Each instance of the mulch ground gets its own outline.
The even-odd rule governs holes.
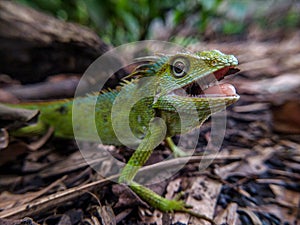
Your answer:
[[[208,121],[202,126],[195,154],[185,166],[173,176],[166,180],[161,180],[150,187],[157,192],[171,198],[183,192],[182,200],[193,206],[193,210],[214,218],[217,224],[254,224],[275,225],[279,224],[292,225],[300,224],[300,111],[300,34],[297,33],[287,39],[275,42],[242,42],[198,44],[190,48],[196,50],[215,48],[236,55],[240,61],[241,72],[237,76],[228,77],[225,81],[234,84],[241,97],[239,101],[227,110],[226,131],[220,152],[212,158],[210,154],[202,155],[210,139],[212,119]],[[162,213],[150,208],[133,194],[128,188],[105,179],[88,166],[72,140],[55,140],[51,139],[37,149],[33,147],[37,140],[28,142],[12,141],[7,148],[0,150],[0,224],[59,224],[63,225],[74,224],[208,224],[209,223],[182,213]],[[162,143],[149,160],[150,167],[145,167],[144,172],[155,171],[157,178],[162,177],[159,173],[183,164],[178,158],[158,163],[168,157],[170,152]],[[132,152],[124,147],[120,148],[109,146],[97,146],[87,143],[85,148],[95,149],[104,148],[121,160],[126,161]],[[105,155],[95,158],[92,153],[93,166],[113,175],[114,169],[113,164],[107,163]],[[201,160],[211,161],[207,168],[199,170]],[[5,88],[6,100],[15,98]],[[188,137],[185,143],[188,149]]]

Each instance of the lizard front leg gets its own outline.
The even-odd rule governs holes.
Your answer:
[[[136,150],[131,157],[123,169],[119,178],[119,182],[128,184],[130,186],[133,180],[133,179],[138,171],[146,162],[152,153],[154,148],[158,146],[163,140],[165,138],[166,132],[166,127],[164,121],[160,118],[156,118],[152,119],[149,124],[149,128],[148,131]]]
[[[161,211],[166,212],[173,212],[177,211],[184,212],[188,213],[192,215],[206,220],[213,224],[215,224],[212,219],[209,218],[204,215],[195,213],[188,208],[191,208],[182,201],[175,199],[170,200],[162,197],[151,190],[142,185],[135,182],[133,180],[140,167],[143,166],[150,156],[154,149],[165,137],[166,132],[166,128],[163,120],[159,118],[151,119],[148,132],[126,165],[123,169],[119,178],[119,183],[125,183],[142,199],[150,205],[155,208]]]

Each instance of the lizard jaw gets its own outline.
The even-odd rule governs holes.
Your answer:
[[[222,83],[224,84],[217,84],[216,79],[219,81],[223,79],[224,77],[235,73],[239,71],[237,68],[230,66],[222,68],[216,71],[212,74],[211,74],[206,77],[200,79],[202,80],[194,81],[194,82],[183,87],[175,90],[171,92],[171,95],[177,95],[182,97],[203,98],[208,98],[233,97],[237,97],[236,91],[234,86],[230,84]],[[200,87],[199,83],[203,83],[203,81],[207,80],[204,85],[200,85],[203,87]],[[214,81],[209,81],[213,77]]]

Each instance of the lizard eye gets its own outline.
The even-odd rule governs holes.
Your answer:
[[[187,67],[189,67],[189,63],[188,63],[187,59],[186,59],[182,57],[178,58],[176,58],[171,65],[171,69],[173,74],[176,78],[179,78],[185,76],[189,68]]]

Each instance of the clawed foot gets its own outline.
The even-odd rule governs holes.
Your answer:
[[[199,214],[191,210],[192,206],[186,204],[184,201],[180,200],[178,200],[182,197],[183,193],[182,192],[177,195],[176,195],[174,199],[171,200],[163,198],[163,199],[160,203],[159,209],[162,211],[167,212],[182,212],[187,213],[198,218],[203,219],[209,222],[214,225],[216,225],[216,223],[210,218],[202,214]]]

